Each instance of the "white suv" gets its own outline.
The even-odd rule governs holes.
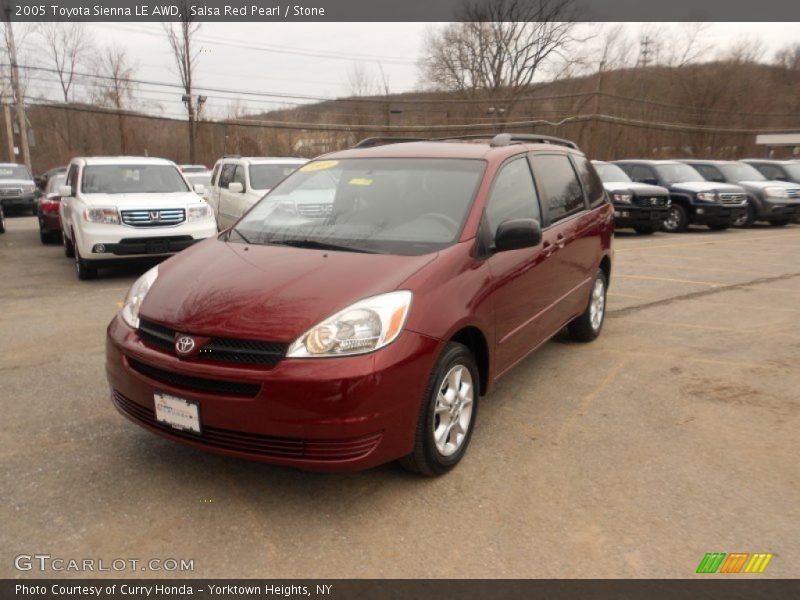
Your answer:
[[[204,196],[214,209],[220,231],[229,228],[267,192],[288,175],[308,161],[301,158],[282,158],[226,156],[216,162],[211,179],[211,185]]]
[[[72,159],[68,169],[65,184],[61,188],[60,214],[62,225],[65,254],[75,259],[76,274],[80,280],[96,277],[98,267],[116,264],[122,261],[170,255],[217,233],[212,209],[200,195],[205,191],[202,185],[191,188],[175,163],[164,159],[144,157],[93,157]]]

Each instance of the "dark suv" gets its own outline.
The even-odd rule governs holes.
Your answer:
[[[751,159],[742,159],[742,161],[755,167],[766,179],[780,181],[795,183],[800,183],[800,161],[796,160]]]
[[[725,230],[732,226],[734,222],[746,215],[747,196],[744,189],[737,185],[707,182],[695,169],[681,162],[664,160],[621,160],[615,162],[636,182],[663,186],[669,190],[671,201],[668,214],[663,226],[664,230],[670,232],[684,232],[693,224],[705,225],[714,230]]]
[[[638,234],[651,234],[660,229],[668,215],[670,202],[669,191],[664,187],[634,182],[628,176],[618,165],[601,161],[592,161],[614,206],[615,228],[633,228]]]
[[[106,367],[114,404],[127,418],[164,437],[221,454],[317,470],[359,470],[399,458],[408,469],[427,475],[440,475],[456,465],[465,453],[476,421],[479,401],[501,376],[566,326],[574,340],[591,341],[602,332],[612,257],[613,210],[594,168],[573,143],[549,137],[500,134],[493,138],[373,144],[325,155],[300,167],[275,187],[228,230],[186,250],[144,274],[131,288],[120,312],[108,327]],[[311,215],[297,210],[298,200],[311,195],[328,204],[325,211]]]
[[[777,180],[769,180],[752,165],[736,161],[686,159],[682,161],[696,169],[707,181],[740,185],[747,192],[747,214],[736,222],[735,226],[750,227],[757,221],[766,221],[775,226],[784,226],[800,215],[800,184],[793,184]]]

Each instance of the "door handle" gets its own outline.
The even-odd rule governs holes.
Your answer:
[[[543,246],[543,252],[545,257],[551,256],[558,248],[558,246],[553,244],[548,241],[544,241]]]
[[[565,236],[564,235],[559,233],[556,237],[556,245],[559,249],[563,249],[565,246],[567,241]]]

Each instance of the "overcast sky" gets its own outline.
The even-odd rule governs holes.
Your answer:
[[[198,41],[203,50],[196,68],[196,85],[228,90],[232,93],[208,92],[207,115],[215,117],[227,115],[238,90],[318,97],[335,97],[349,94],[348,72],[352,71],[354,62],[359,61],[378,78],[378,63],[386,74],[391,92],[403,92],[419,87],[416,61],[420,54],[425,30],[443,25],[419,23],[203,23],[198,34]],[[115,42],[127,49],[129,57],[137,63],[136,78],[164,82],[179,82],[162,25],[155,23],[93,23],[85,25],[96,46],[103,47]],[[765,48],[765,58],[773,58],[776,49],[797,40],[798,23],[720,23],[709,25],[702,35],[712,54],[729,45],[732,40],[759,39]],[[141,86],[137,92],[143,108],[170,116],[184,116],[179,90]],[[302,98],[262,98],[242,95],[242,103],[250,113],[309,101]],[[48,64],[45,57],[35,49],[35,36],[28,36],[23,59],[38,65]],[[40,81],[31,81],[29,90],[40,95],[56,90]],[[638,40],[642,25],[627,23],[626,28],[632,40]],[[679,28],[684,24],[657,24],[664,27]]]

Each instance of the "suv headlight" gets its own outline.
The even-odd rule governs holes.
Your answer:
[[[35,185],[23,185],[22,188],[23,193],[32,193],[35,191],[36,187]]]
[[[764,189],[764,192],[767,197],[778,198],[789,198],[788,188],[778,187],[768,187]]]
[[[718,194],[715,192],[698,192],[696,197],[700,200],[710,202],[718,202]]]
[[[613,193],[612,197],[614,202],[624,203],[626,204],[630,204],[633,196],[631,193]]]
[[[116,208],[94,207],[85,209],[84,214],[85,221],[96,223],[113,224],[120,224],[119,212]]]
[[[211,218],[213,215],[211,208],[207,203],[189,206],[187,212],[187,219],[189,222]]]
[[[158,276],[158,266],[155,266],[142,275],[131,287],[127,295],[121,311],[121,315],[124,321],[132,328],[138,329],[139,325],[139,311],[142,303],[148,292]]]
[[[396,291],[367,298],[357,302],[316,325],[301,336],[289,347],[287,358],[331,357],[367,353],[388,345],[396,339],[403,329],[412,299],[412,293],[408,291]]]

